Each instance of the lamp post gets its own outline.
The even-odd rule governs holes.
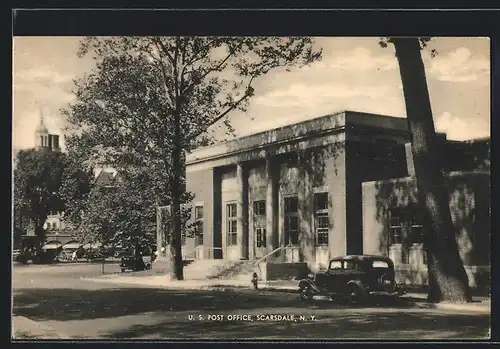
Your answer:
[[[105,264],[104,247],[104,232],[105,231],[101,230],[101,255],[102,259],[101,274],[104,275]]]

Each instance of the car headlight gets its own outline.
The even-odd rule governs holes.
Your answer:
[[[311,273],[307,275],[308,278],[313,279],[314,278],[314,274]]]

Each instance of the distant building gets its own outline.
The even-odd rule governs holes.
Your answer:
[[[101,165],[97,170],[95,175],[94,184],[102,187],[110,189],[119,186],[122,182],[122,178],[118,172],[114,168],[105,165]]]
[[[56,151],[60,150],[59,135],[50,133],[44,123],[44,117],[42,112],[41,115],[40,122],[35,131],[35,142],[36,146],[35,146],[37,150],[47,150]]]

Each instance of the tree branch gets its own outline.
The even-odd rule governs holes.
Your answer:
[[[157,38],[153,38],[153,42],[161,47],[158,48],[157,46],[157,49],[161,50],[170,60],[173,65],[175,63],[174,59],[170,53],[169,54],[168,49],[161,40],[162,39]]]
[[[163,86],[164,86],[165,94],[167,98],[168,101],[169,99],[171,109],[175,110],[175,96],[171,96],[170,93],[168,85],[168,79],[166,69],[163,61],[159,61],[158,64],[160,65],[160,69],[162,74]]]
[[[202,130],[197,132],[193,135],[186,138],[187,141],[191,141],[205,132],[207,128],[213,125],[217,122],[219,121],[226,116],[229,112],[233,110],[242,102],[248,97],[252,95],[253,91],[251,89],[251,84],[255,76],[252,76],[247,86],[247,88],[245,94],[237,101],[231,105],[223,112],[216,117]]]
[[[204,79],[213,71],[217,71],[236,53],[238,49],[242,47],[243,43],[243,41],[241,41],[237,47],[232,49],[230,47],[230,52],[216,67],[209,69],[203,74],[184,89],[181,93],[183,95],[187,94],[191,91],[193,87]]]

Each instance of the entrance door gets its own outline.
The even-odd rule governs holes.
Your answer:
[[[255,259],[260,259],[266,255],[267,240],[266,239],[266,204],[265,200],[261,200],[253,202],[253,227],[254,255]]]
[[[223,210],[223,214],[225,218],[223,222],[223,230],[224,234],[223,239],[223,258],[229,260],[240,260],[240,253],[237,238],[238,233],[237,228],[237,222],[238,218],[237,205],[235,202],[226,202],[225,206]]]

